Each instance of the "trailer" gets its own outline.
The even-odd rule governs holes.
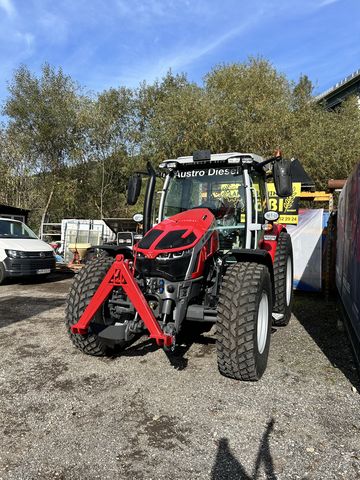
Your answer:
[[[337,244],[336,267],[336,284],[344,311],[349,335],[358,365],[360,365],[360,163],[358,163],[351,174],[348,178],[345,185],[340,194],[337,217]]]

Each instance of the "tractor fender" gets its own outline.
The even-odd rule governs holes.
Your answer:
[[[268,269],[270,274],[272,286],[272,290],[273,300],[275,300],[274,278],[274,274],[273,263],[272,257],[268,251],[263,249],[235,249],[230,251],[226,255],[226,257],[235,257],[237,263],[242,262],[256,263],[258,264],[265,265]]]
[[[263,239],[259,243],[260,248],[266,251],[270,254],[272,261],[274,264],[276,251],[278,243],[278,239],[281,232],[287,232],[286,227],[281,224],[274,224],[272,230],[264,235]]]

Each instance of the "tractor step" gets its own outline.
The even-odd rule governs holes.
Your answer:
[[[106,342],[110,342],[116,344],[116,343],[120,343],[127,340],[126,337],[126,324],[121,324],[123,325],[111,325],[107,327],[100,332],[98,333],[98,337],[105,341]]]
[[[204,307],[203,305],[190,305],[187,310],[187,320],[195,322],[216,323],[217,317],[217,309],[212,309],[208,307]]]

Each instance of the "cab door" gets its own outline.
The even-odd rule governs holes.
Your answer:
[[[247,198],[250,208],[247,208],[248,216],[248,223],[247,248],[255,249],[259,247],[259,243],[262,241],[264,234],[263,226],[265,222],[264,215],[267,209],[267,197],[264,176],[253,171],[248,176],[248,193]]]

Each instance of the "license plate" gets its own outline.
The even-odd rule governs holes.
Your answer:
[[[50,269],[38,269],[37,272],[37,274],[46,274],[50,273]]]

